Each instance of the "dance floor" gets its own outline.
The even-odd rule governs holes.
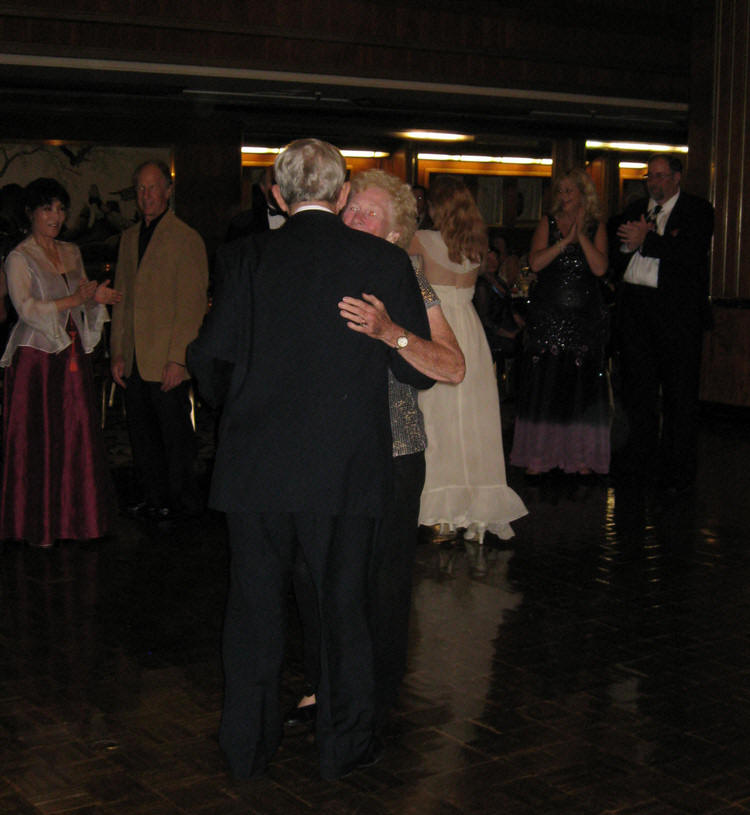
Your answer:
[[[210,513],[165,533],[122,517],[111,540],[61,544],[46,552],[7,542],[0,553],[0,814],[98,813],[105,815],[298,815],[302,813],[397,815],[694,814],[750,812],[750,420],[748,415],[703,411],[699,481],[689,494],[667,501],[650,489],[622,488],[604,481],[583,488],[560,477],[531,487],[514,471],[510,478],[530,508],[511,542],[492,541],[481,550],[423,542],[418,546],[409,667],[399,705],[385,733],[383,761],[334,783],[319,780],[314,741],[307,735],[287,736],[266,778],[235,784],[227,774],[216,740],[223,686],[219,648],[228,564],[223,518]],[[114,475],[124,501],[130,476],[127,448],[116,416],[107,431]],[[292,623],[282,694],[290,704],[301,689],[298,626]],[[208,479],[212,433],[203,416],[202,480]]]

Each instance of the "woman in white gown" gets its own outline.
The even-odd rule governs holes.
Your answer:
[[[409,247],[409,255],[422,255],[425,275],[440,299],[444,313],[465,356],[467,372],[462,383],[455,385],[437,382],[431,389],[419,393],[419,405],[424,415],[427,439],[425,484],[421,499],[419,522],[423,525],[447,525],[450,529],[465,528],[464,539],[481,542],[487,530],[504,539],[513,537],[510,522],[528,513],[520,498],[506,483],[499,400],[491,354],[483,328],[472,302],[479,266],[487,248],[486,227],[469,191],[459,179],[444,175],[434,182],[429,190],[430,212],[437,231],[419,230]]]

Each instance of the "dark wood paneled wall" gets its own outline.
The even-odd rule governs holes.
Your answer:
[[[419,0],[275,0],[270,4],[232,0],[8,0],[0,4],[0,52],[62,58],[132,61],[207,68],[268,70],[550,91],[568,94],[638,97],[673,102],[688,102],[688,18],[672,15],[669,0],[611,0],[606,6],[592,0],[570,0],[560,11],[539,0],[473,0],[470,4],[434,0],[428,6]],[[177,209],[204,233],[210,247],[220,239],[229,213],[240,205],[240,166],[241,122],[222,111],[201,109],[201,103],[163,90],[178,83],[172,76],[117,91],[117,73],[95,80],[104,93],[96,95],[65,85],[60,89],[37,88],[34,97],[27,99],[22,89],[0,106],[0,136],[23,141],[54,139],[126,144],[171,146],[175,152]]]
[[[704,346],[701,391],[703,399],[734,405],[750,406],[750,77],[750,2],[746,0],[716,0],[715,54],[712,163],[713,173],[713,197],[716,213],[711,287],[714,328],[707,334]]]
[[[717,53],[715,77],[714,146],[714,199],[716,210],[716,229],[713,260],[712,295],[718,298],[750,298],[750,135],[748,128],[750,117],[750,4],[745,0],[717,0]]]
[[[687,101],[686,43],[690,36],[689,15],[672,14],[673,5],[665,0],[610,0],[605,4],[583,0],[571,0],[559,8],[539,0],[520,2],[415,2],[411,0],[275,0],[266,4],[225,0],[18,0],[0,5],[0,49],[13,52],[210,65],[521,88],[641,98],[646,87],[650,99]]]
[[[750,406],[750,311],[746,308],[740,308],[733,305],[716,304],[712,309],[714,326],[706,335],[703,350],[701,385],[701,398],[706,401],[745,407]]]
[[[231,217],[239,211],[241,199],[241,131],[229,121],[213,120],[194,122],[174,145],[175,197],[175,209],[178,215],[197,230],[204,238],[210,258],[224,240]]]
[[[714,78],[715,12],[713,3],[696,0],[692,6],[693,25],[691,29],[690,58],[690,103],[688,121],[688,139],[689,153],[686,159],[686,172],[683,176],[683,185],[686,190],[700,196],[713,199],[712,183],[714,128]]]

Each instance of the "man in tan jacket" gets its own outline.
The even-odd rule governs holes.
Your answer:
[[[125,402],[135,469],[142,491],[137,501],[128,507],[129,514],[165,522],[181,512],[197,510],[198,502],[193,473],[195,450],[194,433],[190,419],[189,374],[185,366],[185,348],[196,337],[206,310],[208,278],[208,266],[205,246],[199,234],[176,217],[168,207],[172,186],[169,168],[161,161],[150,161],[139,166],[134,175],[138,204],[144,219],[122,234],[116,271],[116,286],[125,296],[113,310],[111,330],[111,370],[115,382],[125,389]]]

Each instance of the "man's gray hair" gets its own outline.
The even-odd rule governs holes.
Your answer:
[[[317,139],[308,138],[294,141],[287,146],[277,157],[274,164],[275,176],[282,197],[288,206],[307,201],[322,201],[335,204],[346,178],[346,162],[340,151],[331,144]]]

